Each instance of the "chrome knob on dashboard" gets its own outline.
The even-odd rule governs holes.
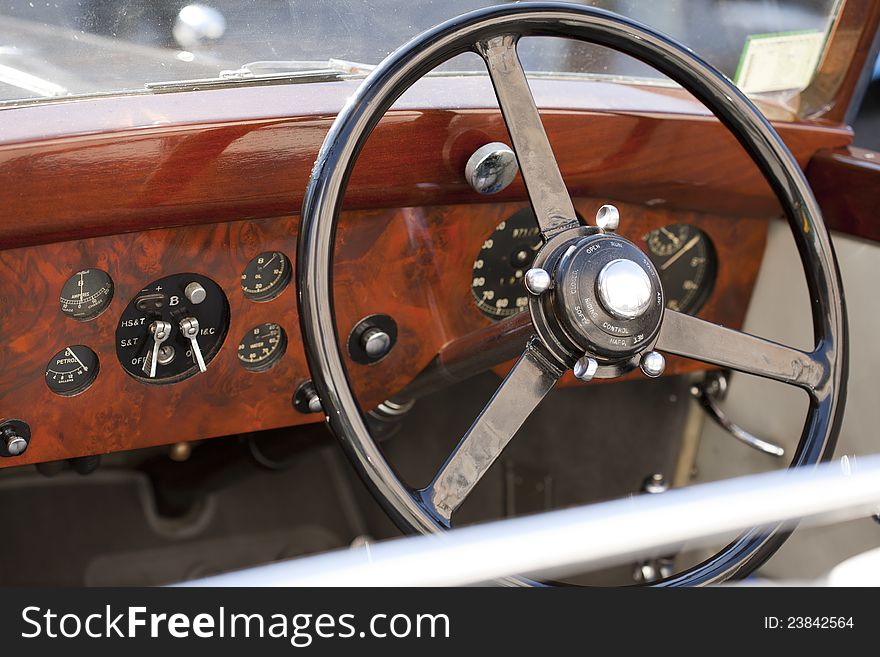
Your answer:
[[[13,457],[18,456],[24,453],[28,447],[31,434],[30,428],[28,424],[21,420],[15,419],[11,419],[0,422],[0,457]]]
[[[207,298],[207,293],[204,287],[199,282],[193,281],[186,286],[183,293],[190,302],[196,305],[200,304]]]
[[[28,443],[24,438],[12,432],[3,435],[6,445],[6,451],[12,456],[16,456],[22,454],[27,449]]]
[[[511,184],[518,171],[518,164],[516,156],[513,150],[505,144],[500,142],[491,142],[477,149],[471,156],[466,164],[465,171],[465,176],[468,182],[475,191],[481,194],[486,195],[498,193]]]
[[[365,352],[370,358],[379,359],[387,353],[391,346],[391,338],[384,330],[377,328],[370,328],[361,335],[361,345]]]
[[[600,272],[598,278],[598,296],[604,308],[614,316],[620,319],[633,319],[640,316],[650,307],[654,294],[649,276],[641,266],[632,260],[624,259],[616,259],[605,265]]]

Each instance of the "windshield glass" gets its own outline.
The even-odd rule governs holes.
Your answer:
[[[367,68],[327,60],[345,60],[372,66],[420,31],[469,10],[499,2],[474,0],[209,0],[197,5],[171,0],[0,0],[0,102],[10,104],[33,99],[138,91],[159,82],[234,76],[246,63],[263,62],[243,69],[247,76],[331,67],[361,73]],[[661,3],[641,0],[598,0],[585,3],[627,15],[681,40],[738,83],[749,94],[799,91],[806,87],[818,63],[840,0],[665,0]],[[661,76],[645,66],[607,50],[567,40],[532,39],[520,51],[527,71],[535,72],[656,79]],[[444,65],[443,72],[483,70],[477,56],[463,56]]]

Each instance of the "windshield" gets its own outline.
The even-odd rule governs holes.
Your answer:
[[[243,69],[248,76],[334,66],[346,71],[363,72],[368,67],[327,61],[340,59],[372,66],[423,29],[470,10],[499,2],[474,0],[211,0],[198,4],[170,0],[0,0],[0,102],[13,105],[22,100],[139,91],[160,82],[235,76],[247,63],[262,62]],[[841,0],[666,0],[662,3],[639,0],[600,0],[585,3],[627,15],[681,40],[738,83],[748,94],[799,92],[809,85]],[[656,80],[661,76],[649,68],[606,49],[566,40],[530,39],[522,44],[521,55],[527,71],[554,74],[598,75]],[[484,71],[477,57],[465,55],[444,65],[441,72]]]

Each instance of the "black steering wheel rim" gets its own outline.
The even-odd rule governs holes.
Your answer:
[[[417,494],[399,479],[373,440],[352,391],[340,350],[333,307],[332,270],[336,227],[344,193],[358,155],[375,126],[397,98],[426,73],[453,56],[474,50],[477,41],[501,35],[566,37],[603,45],[637,58],[673,79],[706,105],[736,137],[772,187],[785,212],[800,254],[809,290],[816,348],[828,365],[826,380],[811,394],[809,413],[790,467],[809,466],[831,458],[843,415],[847,364],[846,315],[839,269],[820,210],[796,161],[766,119],[730,81],[683,45],[630,19],[593,7],[556,3],[535,2],[486,8],[465,14],[421,34],[387,57],[367,78],[338,115],[319,152],[305,196],[299,235],[297,267],[299,313],[306,357],[329,424],[363,479],[388,513],[403,531],[429,533],[446,528],[424,508]],[[789,532],[778,526],[747,531],[711,558],[663,581],[659,585],[699,585],[745,576],[763,563],[786,539]]]

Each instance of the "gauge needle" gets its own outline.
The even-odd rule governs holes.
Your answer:
[[[700,235],[698,234],[693,237],[685,246],[661,266],[660,270],[666,270],[670,266],[685,253],[689,250],[699,241]]]
[[[680,238],[675,235],[665,227],[661,227],[660,230],[663,233],[674,242],[677,247],[680,243]]]
[[[82,367],[84,371],[88,371],[88,367],[84,365],[81,361],[72,350],[68,346],[67,351],[76,361]]]
[[[264,269],[269,266],[270,263],[277,257],[277,253],[275,254],[270,258],[271,259],[262,265],[261,269]]]

